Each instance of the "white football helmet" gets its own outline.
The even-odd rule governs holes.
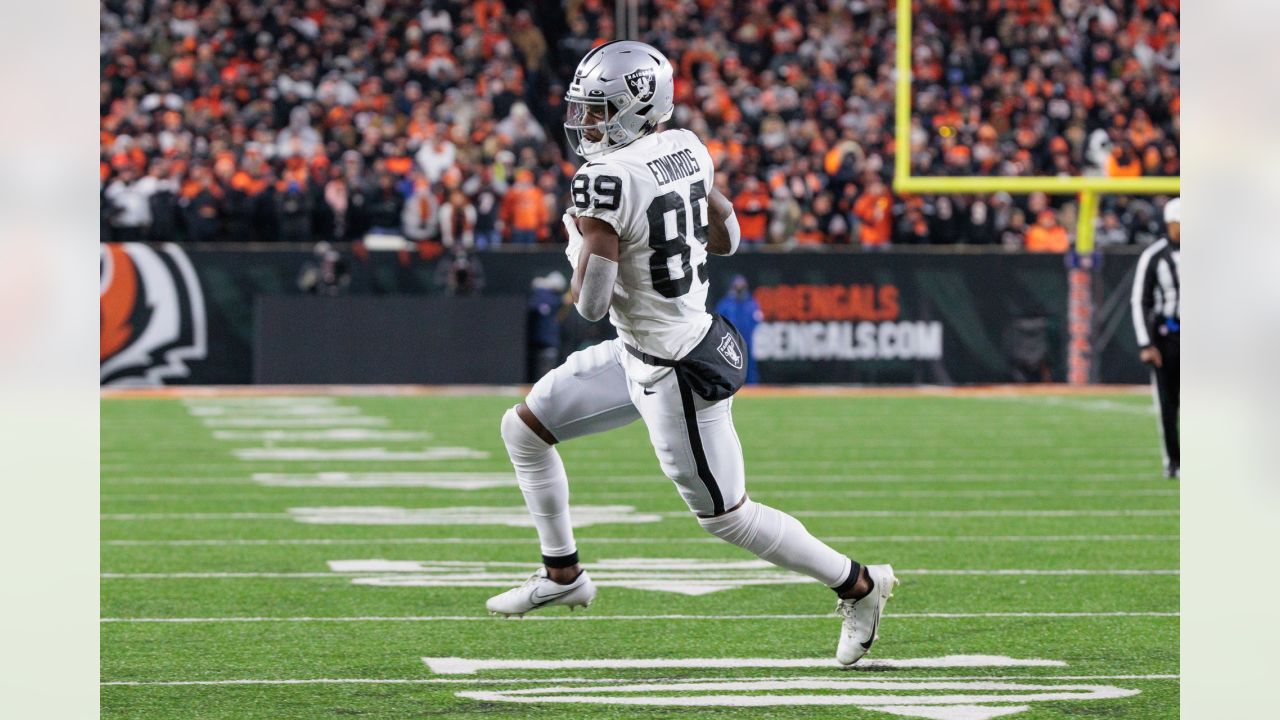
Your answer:
[[[570,145],[577,154],[587,159],[592,159],[627,145],[650,132],[671,117],[674,109],[674,86],[672,66],[663,54],[648,44],[635,41],[620,40],[607,43],[592,50],[580,62],[565,97],[566,105],[565,131]]]

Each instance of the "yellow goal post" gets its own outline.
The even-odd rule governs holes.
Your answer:
[[[1038,192],[1060,195],[1080,195],[1075,248],[1078,254],[1092,253],[1094,246],[1094,229],[1099,194],[1145,195],[1164,194],[1176,195],[1180,193],[1180,178],[1176,176],[1118,177],[1083,176],[1069,177],[1046,176],[1042,177],[969,176],[957,177],[912,177],[910,162],[910,139],[912,92],[912,22],[913,0],[897,0],[896,38],[895,161],[893,186],[896,192],[907,194],[986,194],[1000,192],[1023,194]]]

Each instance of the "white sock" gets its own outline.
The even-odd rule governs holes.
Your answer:
[[[745,549],[776,565],[811,577],[832,588],[840,586],[849,576],[853,562],[810,534],[800,521],[787,514],[768,506],[747,499],[737,509],[716,517],[697,519],[701,526],[713,535]]]
[[[567,478],[562,461],[555,448],[544,441],[520,418],[513,407],[505,413],[501,422],[501,432],[521,490],[534,521],[544,558],[565,558],[576,554],[576,545],[573,535],[568,505],[569,491]]]

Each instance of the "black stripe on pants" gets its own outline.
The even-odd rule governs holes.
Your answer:
[[[1176,469],[1180,467],[1179,417],[1180,395],[1180,343],[1177,335],[1154,337],[1154,345],[1160,353],[1162,361],[1161,367],[1152,369],[1152,375],[1161,417],[1161,427],[1165,450],[1166,470]]]
[[[680,376],[678,369],[675,373],[681,398],[684,417],[691,448],[694,456],[698,475],[706,487],[713,503],[713,517],[725,513],[723,497],[708,464],[698,428],[695,405],[691,388]]]

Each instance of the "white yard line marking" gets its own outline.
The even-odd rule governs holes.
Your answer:
[[[207,617],[203,618],[165,617],[115,617],[101,618],[100,623],[148,624],[290,623],[443,622],[502,622],[487,616],[359,616],[337,617]],[[836,616],[829,614],[690,615],[684,614],[650,615],[531,615],[519,620],[536,622],[629,621],[806,621],[813,620],[830,621]],[[1135,618],[1180,618],[1180,612],[1154,612],[1006,612],[976,613],[892,613],[892,619],[1062,619]]]
[[[725,668],[828,668],[845,669],[831,657],[813,658],[624,658],[592,659],[486,659],[451,657],[422,657],[423,661],[433,673],[444,675],[474,674],[480,671],[588,669],[662,669],[685,668],[702,669]],[[1023,659],[1004,656],[972,655],[953,655],[939,657],[894,659],[867,659],[858,664],[858,669],[918,669],[996,667],[1064,667],[1068,664],[1061,661],[1035,658]]]
[[[1034,459],[1010,459],[1002,457],[991,457],[989,452],[951,456],[935,455],[927,459],[904,457],[894,454],[884,457],[872,457],[880,448],[872,442],[853,451],[843,450],[847,455],[826,459],[816,457],[752,459],[751,467],[779,468],[796,473],[796,468],[835,468],[855,475],[861,468],[885,468],[891,471],[907,468],[932,469],[958,468],[970,472],[984,468],[1007,472],[1017,471],[1028,472],[1043,471],[1060,472],[1065,461],[1082,468],[1091,467],[1106,470],[1122,466],[1136,470],[1148,467],[1152,452],[1130,458],[1101,457],[1070,458],[1054,457],[1047,454]],[[619,460],[615,450],[576,449],[571,451],[574,458],[600,463]]]
[[[864,490],[834,489],[798,490],[788,489],[783,492],[787,498],[804,497],[911,498],[968,498],[972,499],[1058,497],[1179,497],[1178,489],[1114,489],[1092,490]],[[593,487],[574,489],[574,496],[612,497],[622,499],[642,499],[659,497],[669,494],[669,488],[656,488],[651,492],[619,492]]]
[[[865,483],[939,483],[1020,482],[1031,483],[1054,482],[1135,482],[1146,481],[1164,483],[1157,473],[1145,472],[1125,474],[968,474],[866,474],[831,475],[750,475],[749,479],[752,484],[785,484],[792,485],[801,480],[807,483],[853,485]],[[572,479],[576,481],[605,481],[609,484],[623,485],[628,484],[652,485],[666,480],[657,473],[642,475],[620,475],[575,471]],[[199,484],[206,478],[171,474],[155,477],[103,478],[103,485],[118,484]],[[250,481],[242,476],[228,477],[249,486]]]
[[[514,475],[509,473],[410,473],[363,473],[324,472],[296,475],[269,473],[254,474],[255,482],[260,487],[283,488],[381,489],[394,488],[426,488],[469,491],[513,487],[517,484]],[[915,491],[826,489],[822,490],[787,490],[784,497],[918,498],[946,498],[963,499],[1077,497],[1179,497],[1179,490],[1173,489],[1101,490],[1071,491]],[[656,487],[647,492],[621,492],[600,488],[574,489],[574,497],[580,499],[587,497],[600,500],[656,500],[670,498],[669,487]],[[113,500],[134,499],[172,500],[187,497],[208,497],[202,494],[188,495],[173,493],[131,495],[100,492],[100,497]],[[218,499],[251,500],[264,498],[259,493],[218,494]]]
[[[223,417],[247,417],[264,418],[311,416],[341,416],[362,415],[360,407],[329,404],[298,404],[296,405],[247,406],[210,406],[188,407],[188,411],[191,415],[202,418]]]
[[[934,720],[986,720],[1030,710],[1031,706],[1008,704],[1056,701],[1090,701],[1126,698],[1139,694],[1140,690],[1101,685],[1051,685],[981,681],[959,682],[955,681],[847,680],[757,680],[735,682],[664,682],[597,686],[555,686],[524,689],[480,690],[460,691],[457,696],[488,702],[528,703],[542,705],[547,703],[688,707],[854,706],[896,715]],[[846,691],[842,693],[792,694],[797,690]],[[960,691],[952,694],[924,693],[920,691]],[[754,694],[762,691],[779,691],[779,694]],[[709,691],[717,694],[685,694]]]
[[[386,580],[385,584],[411,585],[419,576],[406,575],[401,583],[390,582],[397,576],[382,576],[367,572],[208,572],[132,573],[106,572],[99,574],[102,579],[254,579],[361,578]],[[1181,571],[1174,569],[1073,569],[1052,570],[1030,569],[922,569],[918,570],[894,570],[899,575],[973,576],[994,577],[1010,576],[1017,577],[1040,576],[1115,576],[1178,575]],[[507,584],[511,579],[521,575],[517,572],[511,575],[488,579],[482,577],[473,579],[474,584],[468,585],[466,580],[451,578],[438,578],[449,587],[492,587],[494,583]],[[759,584],[736,578],[729,582],[735,585]],[[653,582],[666,582],[669,577],[653,577]],[[708,578],[707,585],[718,583],[718,578]],[[609,585],[608,581],[596,580],[597,585]],[[798,576],[795,582],[811,582]],[[777,575],[783,576],[782,570]]]
[[[1016,467],[998,463],[990,473],[983,473],[973,481],[999,480],[1001,475],[1032,483],[1045,480],[1086,478],[1091,477],[1142,479],[1154,482],[1162,479],[1159,469],[1159,456],[1126,462],[1113,460],[1097,463],[1056,458]],[[885,477],[886,473],[876,472],[872,469],[909,470],[915,463],[891,458],[883,460],[850,459],[825,461],[809,460],[752,460],[752,467],[762,471],[758,477],[768,476],[787,477],[792,481],[816,476],[833,475],[832,470],[844,470],[843,482],[865,478]],[[596,459],[581,459],[574,463],[574,468],[595,469],[597,477],[610,478],[613,472],[629,475],[638,474],[652,465],[652,459],[600,456]],[[962,476],[974,469],[974,462],[967,458],[954,458],[930,464],[937,472],[898,472],[889,475],[910,480],[926,477]],[[234,463],[218,462],[203,458],[167,458],[150,465],[164,467],[234,467]],[[1066,474],[1050,472],[1060,469],[1064,463],[1098,465],[1108,469],[1122,464],[1132,471],[1124,473],[1109,472],[1099,473],[1078,472]],[[296,427],[294,423],[272,422],[263,418],[244,418],[254,422],[247,426],[270,429]],[[351,423],[334,418],[323,418],[324,422],[306,424],[348,426],[364,424],[363,418],[353,417]],[[664,481],[663,475],[656,473],[646,476],[652,481]],[[245,424],[210,425],[210,427],[245,427]],[[1157,463],[1157,472],[1151,472],[1151,462]]]
[[[310,507],[289,508],[289,515],[299,523],[349,525],[503,525],[511,527],[534,527],[534,522],[524,505],[518,506],[478,506],[422,508],[407,508],[388,506]],[[637,512],[631,505],[596,505],[584,504],[574,506],[571,521],[574,528],[602,524],[621,524],[652,523],[661,521],[661,514]]]
[[[515,486],[517,482],[514,473],[454,472],[320,472],[307,474],[257,473],[253,474],[253,481],[261,485],[271,487],[379,488],[426,487],[440,489],[472,491],[491,488]]]
[[[529,545],[531,541],[526,538],[483,538],[438,537],[434,538],[326,538],[141,540],[119,539],[102,541],[101,545],[129,547],[164,546],[313,546],[444,545]],[[1024,543],[1091,542],[1160,542],[1175,543],[1181,540],[1179,535],[1133,535],[968,535],[956,536],[934,535],[831,536],[823,538],[828,542],[943,543],[965,542],[970,543],[1005,542]],[[584,545],[611,544],[723,544],[722,540],[712,537],[697,536],[689,537],[579,538],[578,542]]]
[[[182,399],[182,404],[189,407],[232,406],[236,407],[245,406],[253,407],[271,405],[331,405],[337,402],[337,398],[326,396],[303,396],[252,397],[191,397]]]
[[[302,430],[269,429],[259,430],[218,430],[213,432],[214,439],[224,441],[290,442],[299,441],[347,442],[362,441],[421,441],[430,439],[430,433],[414,431],[399,431],[362,428],[332,428],[328,429]]]
[[[206,427],[246,427],[269,428],[330,426],[368,426],[373,425],[382,426],[390,424],[389,418],[374,416],[356,416],[332,413],[321,416],[277,417],[263,417],[259,416],[247,417],[238,416],[228,417],[208,417],[201,419]]]
[[[244,512],[242,513],[106,513],[100,515],[100,520],[117,521],[174,520],[264,520],[287,519],[291,517],[288,513],[262,513]]]
[[[636,678],[588,678],[574,677],[522,678],[469,678],[342,678],[282,679],[176,680],[112,681],[99,682],[101,686],[195,686],[353,684],[408,684],[412,685],[451,684],[541,684],[550,682],[611,684],[636,682]],[[1148,674],[1142,675],[1039,676],[985,676],[961,677],[945,676],[949,680],[993,680],[1079,681],[1100,680],[1146,680],[1151,681],[1180,680],[1180,674]],[[704,678],[710,682],[750,681],[757,678]],[[925,680],[938,679],[919,676],[894,676],[899,680]],[[796,680],[823,679],[797,676]]]
[[[1122,403],[1106,399],[1075,398],[1046,396],[1044,397],[1030,398],[1023,401],[1053,406],[1064,407],[1091,412],[1115,412],[1146,415],[1157,414],[1156,408],[1149,404]]]
[[[600,559],[591,564],[592,579],[597,586],[697,596],[746,587],[800,584],[811,582],[807,577],[783,570],[763,560],[731,560],[643,557]],[[329,568],[337,574],[364,573],[351,581],[357,585],[388,587],[484,587],[503,588],[522,583],[530,567],[524,562],[359,559],[328,561]],[[1177,574],[1158,570],[1051,570],[922,569],[899,571],[899,575],[1052,576],[1090,575]]]
[[[1179,515],[1179,509],[1119,509],[1114,510],[930,510],[910,511],[906,510],[826,511],[795,511],[790,514],[798,517],[908,517],[958,518],[979,517],[1146,517]],[[666,513],[664,516],[683,517],[688,513]]]
[[[250,486],[251,482],[241,475],[233,476],[228,475],[218,476],[192,476],[188,477],[169,475],[164,477],[143,477],[129,476],[113,477],[105,476],[101,478],[100,487],[105,488],[115,486],[147,486],[151,485],[164,486],[232,485]],[[105,463],[100,466],[104,470],[112,464]]]
[[[296,461],[305,462],[328,461],[359,461],[364,462],[387,461],[483,460],[491,457],[488,452],[465,447],[429,447],[413,451],[396,451],[381,447],[351,448],[266,447],[262,448],[239,448],[232,451],[235,457],[242,461]]]
[[[515,527],[531,527],[532,521],[524,507],[503,508],[428,508],[416,509],[380,506],[292,508],[289,513],[106,513],[99,516],[103,520],[249,520],[294,518],[300,522],[314,524],[399,525],[507,525]],[[799,517],[876,517],[880,518],[913,517],[946,518],[1013,517],[1041,518],[1052,517],[1166,517],[1180,515],[1178,509],[1120,509],[1116,510],[935,510],[791,511],[792,515]],[[595,519],[592,524],[652,522],[665,518],[690,518],[689,511],[638,513],[629,506],[597,506],[628,509],[606,513],[611,519]],[[583,505],[574,507],[574,522],[576,527],[582,514],[594,506]]]
[[[1181,570],[1173,569],[1046,569],[931,569],[902,570],[903,574],[916,575],[932,575],[955,576],[973,575],[984,576],[1064,576],[1087,575],[1113,575],[1117,576],[1146,575],[1179,575]]]

